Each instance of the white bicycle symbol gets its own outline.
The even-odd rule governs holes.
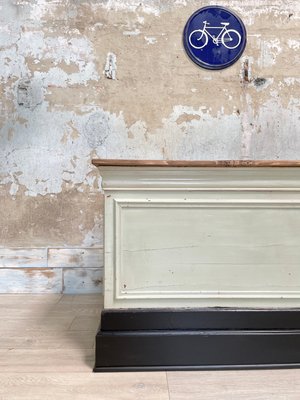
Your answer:
[[[223,26],[219,26],[217,27],[207,26],[211,24],[204,20],[203,29],[194,30],[189,36],[189,42],[192,47],[196,49],[202,49],[208,44],[209,36],[212,40],[218,47],[220,43],[228,49],[235,49],[240,45],[241,41],[241,36],[239,32],[233,29],[227,29],[228,24],[230,23],[224,22],[219,23]],[[211,34],[207,29],[220,29],[220,33],[216,36]]]

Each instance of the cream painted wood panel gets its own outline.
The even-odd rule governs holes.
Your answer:
[[[196,168],[158,168],[146,169],[142,167],[127,168],[117,167],[104,167],[102,175],[106,197],[105,210],[105,307],[128,307],[251,306],[261,307],[274,306],[300,306],[300,184],[298,168],[251,168],[224,169]]]
[[[158,206],[151,208],[123,208],[121,219],[121,241],[116,243],[120,250],[118,282],[118,298],[128,298],[132,295],[166,295],[185,296],[184,292],[188,291],[190,295],[219,294],[242,294],[255,295],[269,291],[289,294],[295,290],[299,295],[300,270],[299,266],[300,254],[300,246],[290,234],[300,226],[300,214],[298,209],[270,210],[264,208],[254,209],[249,207],[235,209],[202,207],[172,208]],[[290,225],[285,225],[286,219],[290,219]]]

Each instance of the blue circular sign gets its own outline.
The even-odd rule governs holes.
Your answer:
[[[195,63],[204,68],[216,70],[228,67],[235,63],[241,57],[246,45],[246,29],[241,19],[232,12],[222,7],[216,6],[209,6],[197,10],[188,20],[184,29],[183,41],[185,49],[188,55]]]

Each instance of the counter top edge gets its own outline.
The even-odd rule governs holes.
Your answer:
[[[168,167],[188,167],[186,168],[195,167],[216,167],[220,168],[251,167],[300,167],[300,160],[210,160],[141,160],[114,159],[93,159],[91,163],[97,167]]]

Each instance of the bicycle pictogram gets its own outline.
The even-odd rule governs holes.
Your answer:
[[[241,36],[239,32],[234,29],[228,29],[229,23],[227,22],[221,22],[220,25],[222,26],[210,26],[210,23],[206,21],[203,21],[203,28],[192,31],[189,36],[189,42],[192,47],[196,49],[203,49],[208,43],[209,38],[211,38],[214,44],[218,46],[221,44],[228,49],[232,50],[236,48],[240,45],[241,41]],[[217,30],[217,29],[221,31],[217,35],[209,32],[209,30]]]

